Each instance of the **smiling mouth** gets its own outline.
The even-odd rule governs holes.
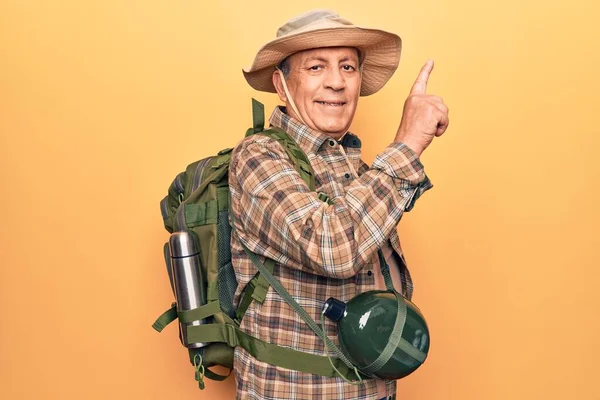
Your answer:
[[[346,102],[331,102],[319,101],[315,101],[318,103],[322,105],[332,106],[335,107],[342,106],[346,104]]]

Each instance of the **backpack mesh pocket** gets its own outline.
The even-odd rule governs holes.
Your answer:
[[[234,295],[238,285],[233,268],[231,260],[231,250],[230,245],[231,229],[228,218],[228,210],[219,211],[217,228],[218,244],[218,292],[221,310],[231,318],[235,318],[236,312],[233,303]]]

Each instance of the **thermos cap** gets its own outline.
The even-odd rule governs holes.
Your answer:
[[[339,321],[344,315],[346,307],[346,303],[334,298],[330,298],[325,302],[322,313],[323,311],[324,316],[335,322]]]
[[[185,231],[171,233],[169,244],[171,256],[175,258],[187,257],[198,254],[199,250],[197,238],[193,232]]]

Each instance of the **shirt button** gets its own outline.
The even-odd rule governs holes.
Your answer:
[[[330,146],[333,147],[334,147],[336,142],[334,140],[330,140],[329,143]]]
[[[370,270],[367,272],[368,276],[371,276],[372,275],[372,271]]]
[[[347,173],[344,175],[346,179],[350,179],[350,175],[351,174]]]

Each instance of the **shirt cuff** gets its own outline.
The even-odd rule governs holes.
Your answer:
[[[416,153],[403,143],[392,143],[383,152],[379,153],[373,163],[372,168],[377,169],[392,177],[399,193],[406,201],[405,211],[409,211],[413,208],[416,201],[423,193],[433,187],[432,183],[426,175],[423,167]]]

